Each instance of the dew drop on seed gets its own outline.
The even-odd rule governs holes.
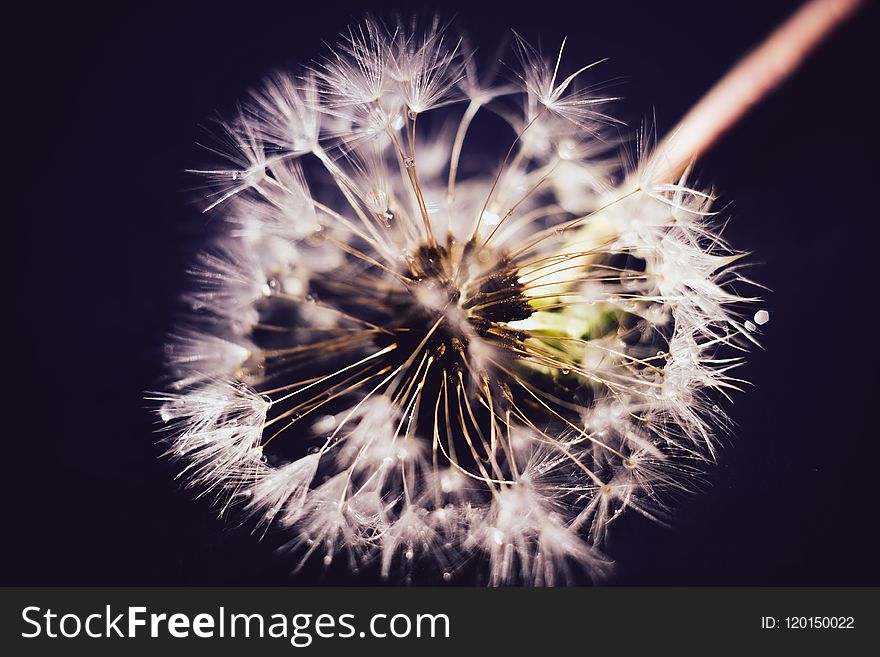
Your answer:
[[[444,581],[449,581],[452,579],[452,575],[450,572],[446,571],[445,573],[444,571],[442,576]]]
[[[760,310],[755,313],[754,318],[755,323],[759,325],[764,325],[770,320],[770,316],[768,311],[764,310]]]
[[[261,290],[264,296],[271,296],[273,292],[279,292],[281,289],[281,284],[277,277],[272,277],[264,284]]]
[[[332,557],[331,555],[327,555],[323,558],[323,562],[325,566],[327,566],[331,565],[332,561]]]
[[[755,324],[748,320],[747,319],[744,323],[745,328],[749,331],[751,332],[757,330],[757,326]]]
[[[308,241],[313,245],[319,245],[325,241],[326,237],[326,230],[323,225],[319,224],[313,230],[308,237]]]

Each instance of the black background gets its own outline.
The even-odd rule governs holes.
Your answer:
[[[290,578],[290,565],[242,530],[217,520],[174,481],[172,468],[163,461],[143,395],[160,374],[161,339],[170,326],[181,276],[206,222],[191,202],[185,168],[202,163],[198,126],[215,110],[225,114],[271,67],[314,59],[346,24],[362,16],[365,4],[323,2],[222,2],[56,9],[35,4],[5,17],[4,90],[4,202],[5,328],[3,463],[3,584],[55,585],[371,583],[374,579],[312,569]],[[632,516],[618,523],[610,548],[619,565],[614,584],[880,585],[877,532],[877,270],[878,220],[876,67],[879,55],[877,9],[871,6],[821,47],[792,80],[761,105],[704,157],[698,169],[702,181],[714,184],[733,219],[726,234],[735,246],[753,250],[754,276],[773,289],[765,305],[772,313],[762,344],[741,373],[755,384],[728,409],[738,425],[706,492],[688,502],[668,530]],[[660,132],[666,131],[733,62],[792,11],[794,2],[585,2],[574,3],[455,2],[422,6],[452,16],[487,52],[512,26],[532,40],[541,34],[549,51],[567,34],[570,64],[609,57],[600,74],[622,79],[617,114],[633,126],[655,110]],[[376,2],[374,11],[417,7]]]

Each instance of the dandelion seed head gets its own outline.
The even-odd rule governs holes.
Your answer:
[[[355,572],[369,562],[386,578],[425,567],[446,582],[467,559],[480,559],[488,582],[548,585],[567,581],[576,569],[601,579],[611,564],[601,552],[611,523],[628,509],[659,522],[673,496],[694,487],[693,463],[714,458],[714,423],[724,418],[714,399],[737,386],[730,374],[756,327],[770,319],[766,310],[745,321],[740,257],[720,236],[710,194],[677,184],[648,183],[648,174],[628,171],[622,145],[599,134],[615,121],[606,114],[610,99],[596,93],[594,66],[568,67],[564,46],[549,58],[517,36],[518,67],[511,85],[481,71],[471,46],[438,21],[384,24],[371,19],[349,29],[324,59],[307,70],[276,72],[257,88],[234,121],[222,122],[221,165],[204,170],[207,206],[227,227],[190,269],[189,322],[168,339],[169,392],[155,395],[173,459],[196,492],[215,495],[223,511],[237,507],[261,532],[284,537],[284,549],[300,565],[311,559]],[[490,144],[474,126],[488,115],[501,118],[511,130],[507,139]]]

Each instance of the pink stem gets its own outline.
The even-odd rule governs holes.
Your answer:
[[[676,182],[691,163],[711,146],[752,107],[795,71],[811,51],[839,25],[859,8],[863,0],[810,0],[724,76],[684,117],[655,150],[645,169],[652,183]]]

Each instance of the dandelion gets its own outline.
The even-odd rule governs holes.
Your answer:
[[[563,584],[576,569],[600,579],[610,567],[602,548],[611,524],[629,509],[660,522],[677,496],[694,488],[702,463],[714,459],[717,428],[727,417],[716,403],[741,385],[734,372],[770,314],[755,308],[755,286],[742,272],[742,255],[723,239],[711,192],[693,189],[678,163],[648,158],[629,170],[618,141],[599,137],[615,124],[593,81],[597,66],[569,67],[563,46],[549,59],[517,36],[518,70],[508,81],[478,72],[473,51],[435,20],[425,28],[366,20],[310,70],[275,73],[223,128],[226,165],[206,171],[209,207],[228,227],[192,268],[191,320],[168,339],[169,392],[156,395],[168,434],[169,454],[181,462],[182,477],[200,494],[217,494],[221,508],[253,516],[256,528],[279,533],[298,566],[313,558],[355,569],[372,562],[384,577],[421,569],[446,582],[469,558],[482,561],[488,583]],[[488,145],[475,127],[480,120],[506,122],[510,138]]]

